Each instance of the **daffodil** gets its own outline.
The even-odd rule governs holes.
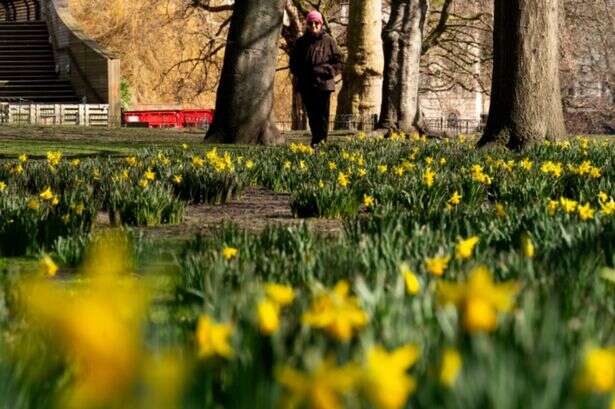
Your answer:
[[[577,385],[584,391],[600,393],[607,393],[615,391],[615,346],[608,348],[592,348],[586,351],[584,357],[583,366],[577,380]]]
[[[407,292],[411,295],[417,295],[421,290],[421,284],[416,274],[412,271],[407,263],[403,263],[400,267],[400,271],[404,279],[405,285]]]
[[[475,247],[478,243],[480,239],[478,236],[473,236],[467,239],[461,240],[456,246],[456,256],[461,259],[467,259],[472,257]]]
[[[455,191],[450,198],[447,203],[451,206],[456,206],[460,204],[461,203],[462,195],[457,191]]]
[[[40,207],[40,202],[34,197],[33,197],[29,199],[27,203],[27,207],[32,210],[38,210]]]
[[[280,306],[286,306],[292,303],[295,298],[295,294],[294,289],[290,286],[272,283],[267,283],[264,288],[266,296],[275,303]]]
[[[40,269],[43,274],[48,277],[55,277],[56,274],[58,270],[58,266],[57,265],[49,255],[45,255],[40,261]]]
[[[239,251],[237,248],[231,247],[224,247],[222,251],[223,258],[228,261],[233,259],[237,256]]]
[[[408,369],[416,362],[420,355],[418,347],[411,345],[405,345],[389,353],[380,346],[372,346],[367,354],[367,361],[364,368],[363,389],[367,398],[376,409],[401,409],[406,403],[409,396],[416,388],[416,380],[407,374]]]
[[[378,172],[381,174],[383,174],[387,173],[388,169],[388,166],[384,164],[382,164],[378,166]]]
[[[521,251],[524,256],[525,257],[529,258],[533,258],[535,254],[535,247],[533,242],[530,236],[526,233],[521,236]]]
[[[53,167],[57,166],[60,162],[63,156],[61,152],[57,151],[51,151],[47,152],[47,160],[49,165]]]
[[[257,315],[259,326],[261,332],[266,335],[270,335],[276,332],[279,328],[280,324],[280,320],[279,316],[280,312],[280,308],[279,305],[269,299],[263,299],[258,303],[257,308]]]
[[[371,196],[366,194],[363,197],[363,204],[366,208],[370,208],[374,206],[375,202],[375,198]]]
[[[0,182],[0,192],[5,191],[7,187],[7,184],[5,182],[1,181]]]
[[[149,298],[144,282],[131,277],[128,252],[124,246],[125,242],[111,236],[95,242],[83,267],[87,279],[78,293],[65,284],[39,280],[24,284],[22,289],[25,312],[33,322],[47,329],[51,335],[49,341],[62,348],[74,369],[67,386],[66,407],[115,407],[121,397],[133,390],[144,349],[140,342],[142,329]]]
[[[347,187],[349,183],[349,181],[348,177],[345,173],[341,172],[338,175],[337,181],[340,186],[343,187]]]
[[[495,211],[496,215],[499,219],[503,219],[506,218],[507,214],[505,206],[501,203],[496,203],[495,206]]]
[[[490,272],[485,266],[479,266],[472,271],[467,282],[451,283],[442,281],[438,282],[437,294],[439,303],[455,305],[463,316],[463,324],[466,330],[472,333],[477,332],[489,332],[495,330],[497,323],[497,313],[510,311],[513,306],[515,297],[519,289],[519,285],[514,282],[499,284],[494,283]]]
[[[446,348],[443,352],[440,370],[440,381],[444,386],[449,387],[453,387],[458,379],[460,372],[462,368],[462,359],[461,355],[457,349],[451,348]]]
[[[568,213],[569,214],[575,212],[577,208],[578,204],[576,201],[562,197],[561,197],[559,201],[560,206],[564,212]]]
[[[354,330],[364,327],[368,321],[367,315],[360,306],[358,299],[349,295],[349,285],[347,281],[341,281],[331,290],[323,291],[315,297],[309,310],[303,314],[302,320],[304,324],[316,328],[324,329],[329,335],[343,342],[349,341],[352,338]]]
[[[304,407],[312,409],[344,409],[343,399],[345,395],[353,391],[361,378],[361,369],[351,363],[344,366],[337,366],[331,357],[319,363],[314,370],[308,373],[303,373],[289,366],[280,367],[276,371],[276,378],[288,394],[283,398],[281,407],[289,409]]]
[[[245,165],[246,169],[250,169],[254,168],[254,161],[252,160],[248,160]]]
[[[40,198],[44,200],[51,201],[54,197],[54,195],[50,187],[48,187],[42,191],[39,195]]]
[[[586,203],[586,204],[582,206],[580,204],[577,209],[579,216],[581,220],[585,221],[593,219],[595,211],[592,207],[590,203]]]
[[[156,174],[157,173],[153,172],[149,167],[144,174],[144,179],[149,181],[153,181],[156,180]]]
[[[28,161],[28,156],[25,154],[20,154],[18,158],[19,162],[20,162],[24,163]]]
[[[423,182],[429,189],[433,186],[436,175],[436,174],[431,168],[427,168],[423,174]]]
[[[205,314],[199,318],[196,333],[196,338],[199,356],[204,359],[208,359],[214,357],[230,358],[235,354],[229,340],[232,333],[232,328],[230,324],[226,323],[219,323],[215,321],[209,315]]]
[[[439,277],[443,275],[448,266],[448,264],[451,258],[450,256],[437,256],[439,257],[428,258],[425,262],[425,266],[428,271],[432,274]]]

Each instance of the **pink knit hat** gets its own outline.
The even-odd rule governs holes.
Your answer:
[[[309,13],[306,18],[306,21],[308,24],[312,22],[319,22],[322,24],[324,24],[324,20],[322,14],[319,12],[315,10]]]

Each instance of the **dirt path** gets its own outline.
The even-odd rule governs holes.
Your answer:
[[[187,207],[183,224],[171,226],[162,226],[151,228],[141,228],[144,233],[163,238],[190,238],[198,233],[205,234],[225,222],[232,222],[238,224],[241,228],[256,232],[260,231],[267,225],[297,226],[305,222],[313,229],[321,233],[334,235],[341,233],[342,225],[340,220],[318,219],[297,219],[293,217],[290,208],[290,195],[285,193],[278,193],[262,188],[251,187],[247,189],[241,197],[227,204],[218,206],[204,205],[191,205]],[[100,215],[99,224],[104,225],[109,223],[107,215]]]

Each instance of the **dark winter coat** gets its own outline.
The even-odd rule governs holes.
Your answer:
[[[290,68],[292,73],[298,81],[299,90],[303,92],[312,88],[324,91],[335,91],[335,77],[341,73],[342,65],[342,58],[334,38],[328,34],[323,32],[316,36],[310,33],[306,33],[296,41],[291,52],[290,63]]]

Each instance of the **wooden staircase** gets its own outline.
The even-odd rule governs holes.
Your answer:
[[[78,103],[80,100],[69,81],[60,79],[57,73],[52,47],[49,41],[49,33],[46,23],[42,21],[30,21],[14,22],[0,22],[0,102],[47,103]]]

